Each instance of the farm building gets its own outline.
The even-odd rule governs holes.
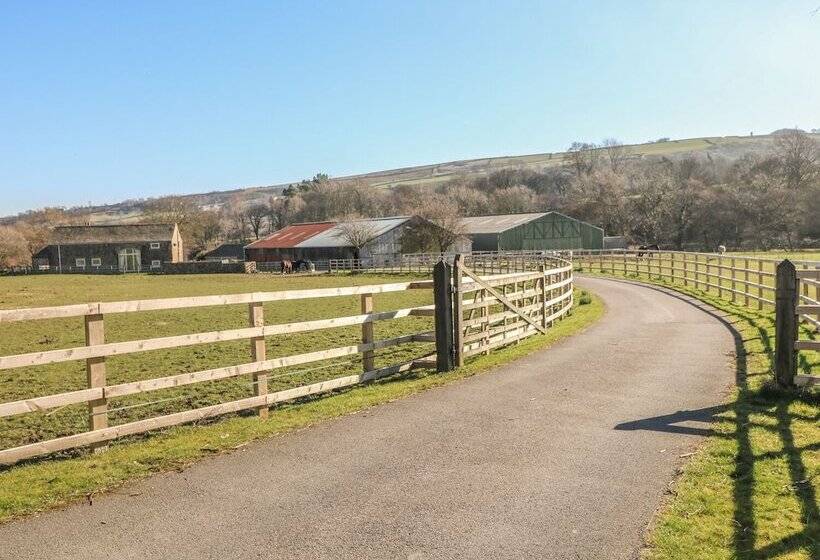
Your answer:
[[[388,260],[397,258],[403,253],[402,240],[405,234],[413,228],[423,225],[427,227],[438,227],[417,216],[402,216],[396,217],[365,219],[345,223],[325,222],[293,224],[245,247],[246,261],[269,262],[284,260],[307,260],[318,261],[332,259],[348,259],[355,258],[356,251],[344,230],[355,229],[368,240],[361,249],[358,257],[363,259]],[[469,251],[469,241],[465,238],[459,244],[458,250]]]
[[[238,262],[244,260],[244,243],[224,243],[215,248],[200,255],[198,260],[222,262]]]
[[[584,249],[601,249],[603,244],[603,229],[556,212],[545,212],[469,217],[464,219],[465,233],[472,239],[472,251],[527,250],[561,250]]]
[[[622,236],[605,236],[603,239],[603,249],[609,250],[616,249],[628,249],[628,242],[626,237]]]
[[[143,270],[160,269],[163,262],[179,262],[183,260],[183,243],[177,224],[131,224],[127,225],[105,225],[61,226],[53,228],[50,244],[33,256],[33,265],[40,270],[55,270],[63,272],[137,272]]]
[[[331,228],[336,224],[332,222],[317,222],[315,223],[303,223],[290,225],[283,228],[262,239],[256,241],[245,246],[245,257],[246,261],[267,262],[274,262],[284,260],[295,260],[302,258],[298,250],[300,243]]]

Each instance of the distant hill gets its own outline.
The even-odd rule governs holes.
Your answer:
[[[465,160],[402,168],[333,178],[340,181],[359,181],[376,188],[392,188],[401,185],[435,186],[460,176],[471,177],[485,176],[505,168],[528,168],[536,170],[567,164],[569,160],[566,152],[558,152],[513,156],[505,156]],[[735,159],[747,153],[762,154],[768,152],[773,148],[776,136],[782,129],[770,135],[744,136],[707,137],[677,140],[668,140],[625,146],[628,154],[634,158],[666,157],[675,159],[691,154],[708,154],[714,157]],[[279,195],[288,184],[278,184],[186,195],[182,196],[192,199],[203,208],[218,208],[236,195],[250,201],[258,200],[265,201],[271,196]],[[91,223],[126,223],[138,221],[146,200],[129,200],[114,204],[77,208],[73,211],[87,215]],[[818,134],[811,135],[820,138]]]

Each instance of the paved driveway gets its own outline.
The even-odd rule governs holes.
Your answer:
[[[244,451],[208,459],[184,471],[155,476],[85,504],[0,526],[0,557],[17,559],[133,559],[370,558],[609,559],[634,558],[642,543],[642,536],[681,460],[708,433],[708,416],[732,381],[733,336],[718,319],[680,297],[649,287],[603,279],[585,279],[581,282],[603,298],[609,310],[599,324],[552,347],[482,375],[294,433],[249,445]]]

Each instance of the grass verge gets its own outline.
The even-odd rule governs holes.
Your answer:
[[[487,356],[477,357],[459,370],[443,374],[422,370],[403,376],[352,388],[326,396],[302,400],[273,408],[267,422],[252,416],[233,416],[202,425],[189,425],[173,428],[145,437],[115,442],[105,453],[60,459],[42,460],[19,465],[0,472],[0,522],[73,502],[92,494],[112,490],[126,482],[168,470],[181,469],[208,455],[236,450],[254,440],[284,433],[400,398],[488,371],[495,366],[549,346],[559,340],[581,331],[601,317],[604,311],[603,303],[595,296],[582,291],[576,299],[588,303],[577,305],[570,316],[558,322],[543,336],[535,336]]]
[[[718,310],[720,318],[735,332],[736,386],[725,404],[710,412],[713,418],[712,433],[700,451],[686,464],[671,491],[672,497],[655,520],[648,535],[643,557],[650,560],[695,559],[763,559],[816,560],[820,559],[820,403],[817,393],[779,390],[774,386],[772,372],[775,319],[772,312],[751,310],[710,294],[652,278],[651,283],[673,288],[710,305]],[[807,373],[818,367],[811,356],[801,354],[800,368]],[[644,282],[650,281],[646,275],[626,277]]]

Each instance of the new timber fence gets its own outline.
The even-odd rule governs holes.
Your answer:
[[[795,261],[760,258],[750,256],[654,250],[599,250],[573,252],[573,262],[576,270],[636,278],[660,279],[685,287],[691,287],[752,309],[774,311],[776,319],[774,373],[778,384],[784,387],[820,384],[820,376],[809,374],[798,374],[798,352],[820,352],[820,341],[814,339],[820,324],[820,261]],[[799,329],[801,321],[807,328]],[[811,334],[801,337],[800,332]]]
[[[265,419],[270,405],[368,382],[421,367],[446,371],[463,364],[466,357],[487,353],[545,330],[570,312],[573,302],[572,264],[560,258],[486,258],[471,256],[457,257],[452,265],[440,259],[434,266],[433,280],[328,288],[80,304],[37,308],[0,310],[0,327],[5,332],[16,324],[81,320],[85,345],[0,356],[0,372],[19,369],[20,376],[38,375],[40,367],[64,367],[70,362],[84,362],[86,382],[84,388],[40,393],[0,404],[0,421],[37,414],[46,425],[51,415],[67,407],[85,407],[88,430],[49,438],[38,437],[37,430],[20,430],[25,441],[0,450],[0,465],[10,465],[24,460],[83,447],[102,448],[112,440],[231,413],[253,411]],[[221,354],[220,345],[235,341],[249,343],[249,359],[237,364],[157,377],[111,381],[108,365],[124,356],[196,346]],[[204,307],[217,325],[219,314],[242,305],[247,311],[247,327],[114,342],[106,342],[106,326],[113,316],[161,312],[192,313]],[[208,387],[212,397],[224,397],[218,402],[111,425],[112,413],[179,399],[195,405],[200,401],[184,394],[145,403],[123,404],[122,399],[163,391],[188,390],[195,387]],[[361,329],[358,343],[329,347],[293,355],[269,357],[269,338],[347,327]],[[320,305],[319,298],[354,297],[359,299],[360,314],[275,324],[265,314],[265,305],[286,302],[304,306]],[[269,390],[270,382],[279,380],[276,372],[299,366],[359,357],[354,374],[347,365],[340,375],[277,390]],[[375,312],[374,297],[416,290],[433,290],[434,303]],[[377,340],[375,323],[412,318],[431,318],[435,329],[418,329]],[[379,366],[377,351],[407,345],[419,350],[413,355]],[[236,394],[218,383],[241,380],[251,387],[252,395],[220,402]],[[476,270],[493,270],[493,274],[481,274]],[[152,374],[161,364],[147,369]]]

